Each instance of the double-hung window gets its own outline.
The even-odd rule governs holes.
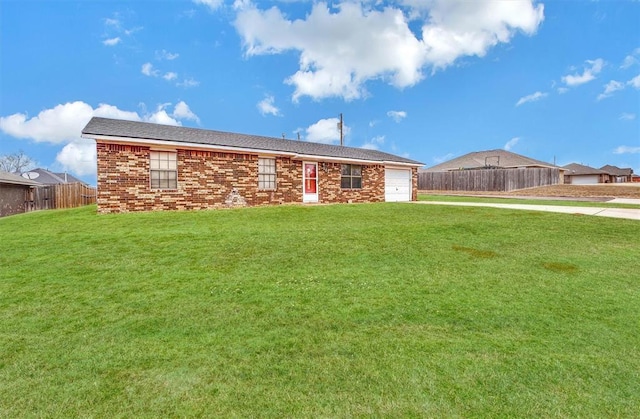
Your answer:
[[[265,190],[276,190],[276,162],[274,158],[258,158],[258,189]]]
[[[341,169],[341,188],[346,189],[358,189],[362,188],[362,165],[342,164]]]
[[[152,189],[177,189],[177,152],[151,151],[150,156],[150,185]]]

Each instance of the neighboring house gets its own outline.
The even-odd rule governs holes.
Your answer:
[[[199,209],[293,203],[315,203],[406,201],[417,200],[417,169],[423,163],[379,151],[258,136],[94,117],[82,131],[82,137],[96,140],[97,162],[98,211],[102,213],[134,211]]]
[[[568,184],[581,185],[604,183],[609,182],[609,173],[599,169],[575,163],[571,163],[562,167],[566,170],[564,183]]]
[[[61,184],[76,183],[84,183],[83,181],[77,178],[70,174],[66,173],[56,173],[49,171],[45,169],[38,168],[29,171],[22,174],[22,177],[33,180],[37,180],[39,183],[47,185]]]
[[[4,171],[0,171],[0,217],[14,214],[27,212],[31,209],[30,204],[33,200],[33,192],[34,188],[42,185],[35,181],[26,179],[18,175],[10,173]]]
[[[479,169],[494,168],[558,168],[558,166],[531,158],[502,149],[496,149],[494,150],[472,152],[423,170],[426,171],[449,171]]]
[[[423,190],[464,191],[510,191],[520,189],[551,185],[562,183],[564,170],[558,166],[501,149],[472,152],[426,169],[419,170],[419,189]]]
[[[616,166],[610,165],[605,165],[599,169],[606,172],[609,174],[609,182],[613,183],[628,182],[632,182],[633,170],[630,168],[620,168]]]

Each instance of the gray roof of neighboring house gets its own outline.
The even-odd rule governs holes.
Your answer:
[[[26,172],[22,176],[26,178],[28,175],[31,180],[37,179],[37,182],[44,184],[56,184],[75,183],[77,182],[84,183],[84,182],[70,174],[66,173],[55,173],[45,169],[37,168]]]
[[[31,180],[22,177],[22,176],[0,170],[0,183],[11,184],[30,186],[41,186],[41,183]]]
[[[580,175],[609,174],[609,173],[602,170],[587,166],[575,163],[571,163],[562,167],[568,171],[566,175],[572,176],[576,175]]]
[[[616,176],[628,176],[633,174],[633,170],[630,168],[620,168],[616,166],[610,165],[606,165],[602,167],[601,166],[600,170],[605,171],[610,174]]]
[[[385,162],[394,162],[419,166],[424,164],[414,160],[375,150],[284,139],[269,137],[217,131],[149,123],[93,117],[82,131],[83,136],[96,139],[101,136],[120,137],[128,139],[140,139],[177,142],[270,151],[283,152],[326,157]]]
[[[472,152],[445,162],[423,170],[426,171],[448,171],[466,169],[478,169],[488,167],[519,168],[530,167],[538,167],[559,168],[558,166],[501,149]]]

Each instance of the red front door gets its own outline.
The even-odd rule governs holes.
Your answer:
[[[317,163],[313,162],[303,162],[303,202],[318,202],[318,176]]]

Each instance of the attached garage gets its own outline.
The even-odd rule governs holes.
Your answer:
[[[573,175],[575,176],[571,176],[570,181],[571,179],[571,184],[580,185],[598,184],[599,182],[599,175],[585,175],[579,176]]]
[[[579,185],[585,185],[603,183],[609,181],[609,174],[602,170],[587,166],[574,163],[562,167],[566,170],[564,177],[564,182],[568,184]]]
[[[411,169],[385,168],[385,202],[404,202],[411,201],[412,193],[412,173]]]

